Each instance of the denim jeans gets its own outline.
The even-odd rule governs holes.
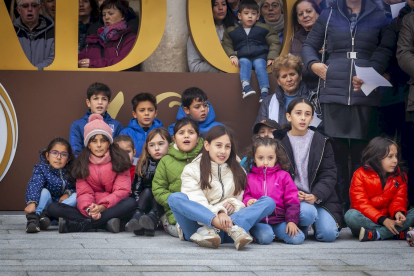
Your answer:
[[[259,244],[270,244],[276,236],[278,238],[284,241],[288,244],[293,244],[297,245],[303,243],[305,236],[303,231],[297,233],[297,236],[290,237],[286,231],[287,223],[285,222],[275,224],[270,224],[258,223],[251,228],[250,232]]]
[[[41,215],[44,210],[47,210],[48,206],[53,202],[52,197],[48,189],[43,188],[41,192],[41,194],[39,202],[35,212],[40,215]],[[67,205],[75,207],[77,206],[76,193],[73,193],[70,197],[63,201],[61,202]]]
[[[184,238],[189,241],[191,236],[202,226],[198,222],[208,227],[213,228],[211,223],[216,214],[212,212],[204,206],[194,201],[189,200],[188,196],[183,193],[173,193],[168,198],[168,203],[178,223],[182,229],[184,234]],[[271,214],[275,208],[275,201],[269,197],[261,197],[259,200],[249,207],[244,208],[237,212],[230,215],[230,217],[235,225],[242,227],[247,232],[256,224],[265,217]],[[225,231],[220,231],[219,233],[222,243],[233,242],[233,241],[228,235],[224,235]]]
[[[326,242],[331,242],[335,240],[339,235],[339,231],[336,225],[336,221],[330,214],[330,213],[320,206],[308,204],[307,202],[302,201],[300,205],[299,227],[305,234],[307,236],[308,227],[314,223],[315,238],[319,241]]]
[[[354,209],[351,209],[346,212],[345,216],[345,220],[352,233],[356,237],[358,237],[360,232],[361,227],[364,227],[365,229],[376,230],[380,233],[380,239],[383,240],[392,238],[394,234],[384,226],[375,223],[370,219],[366,217],[359,211]],[[407,213],[405,222],[402,227],[396,226],[396,228],[399,232],[403,231],[409,227],[414,225],[414,209],[410,209]]]
[[[263,88],[268,88],[270,87],[268,73],[266,68],[267,62],[266,60],[261,58],[255,59],[252,61],[248,59],[244,58],[240,58],[239,60],[240,72],[240,76],[241,82],[246,81],[250,84],[251,76],[251,72],[253,68],[254,68],[258,81],[261,90]]]

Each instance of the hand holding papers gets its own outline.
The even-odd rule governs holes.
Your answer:
[[[374,68],[370,67],[359,67],[355,65],[356,76],[363,81],[363,83],[361,87],[362,92],[367,96],[376,88],[380,86],[383,86],[392,87],[391,83],[378,73]]]

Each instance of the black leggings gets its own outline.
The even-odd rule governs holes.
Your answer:
[[[152,192],[151,188],[145,188],[141,193],[139,198],[137,202],[137,209],[143,212],[154,210],[152,211],[156,212],[162,210],[160,207],[161,207],[155,199],[152,193]]]
[[[119,201],[116,205],[112,207],[107,209],[101,213],[101,218],[97,220],[92,220],[92,227],[95,228],[105,225],[110,219],[115,218],[119,218],[121,219],[128,216],[132,212],[136,206],[136,203],[134,199],[129,197]],[[61,203],[56,202],[49,205],[48,209],[48,213],[52,216],[58,218],[60,217],[71,220],[82,219],[87,219],[76,207],[74,207]]]

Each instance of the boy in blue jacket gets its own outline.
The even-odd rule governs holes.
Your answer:
[[[190,87],[183,92],[181,99],[182,99],[182,103],[179,109],[176,117],[177,121],[185,117],[189,117],[198,124],[200,131],[200,135],[204,138],[211,127],[218,125],[224,125],[214,121],[216,117],[214,110],[211,104],[207,101],[208,99],[207,95],[200,88],[194,87]],[[175,124],[171,124],[168,128],[169,133],[173,136],[173,131]]]
[[[96,82],[90,85],[87,90],[87,96],[86,103],[89,109],[87,113],[80,119],[72,123],[70,131],[69,142],[73,150],[75,157],[77,157],[84,147],[84,127],[88,122],[90,114],[100,114],[103,118],[105,122],[110,126],[113,132],[113,137],[118,136],[120,132],[123,128],[122,124],[112,118],[107,112],[110,103],[111,97],[111,91],[109,87],[105,84]]]
[[[127,135],[133,139],[136,152],[134,160],[134,164],[136,163],[137,159],[141,153],[144,144],[148,134],[151,130],[156,128],[163,127],[162,122],[156,118],[158,112],[157,108],[157,104],[155,96],[149,93],[139,93],[131,101],[133,109],[132,113],[133,117],[126,128],[122,130],[120,134]]]

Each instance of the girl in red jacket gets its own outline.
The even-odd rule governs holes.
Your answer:
[[[379,137],[372,139],[362,154],[361,164],[365,164],[354,173],[350,188],[351,208],[345,215],[345,220],[348,226],[351,230],[354,236],[359,236],[359,241],[368,241],[383,240],[392,238],[399,239],[405,239],[406,230],[413,225],[414,213],[413,209],[407,212],[407,184],[406,175],[399,166],[400,160],[400,153],[398,145],[390,139]]]
[[[243,202],[246,206],[250,206],[256,202],[261,196],[269,196],[276,202],[276,208],[272,214],[268,216],[251,228],[250,232],[255,238],[259,244],[270,244],[276,236],[289,244],[302,244],[305,238],[304,233],[300,231],[297,225],[299,221],[300,203],[298,195],[298,190],[296,186],[288,172],[289,168],[289,163],[279,141],[265,137],[258,137],[254,142],[251,149],[251,153],[247,160],[252,160],[255,164],[248,164],[250,171],[247,177],[248,183],[243,198]]]
[[[102,116],[98,114],[92,114],[89,118],[89,123],[85,125],[84,137],[85,147],[76,160],[73,167],[72,174],[76,179],[77,204],[77,208],[60,203],[51,204],[48,209],[49,214],[55,217],[59,217],[59,233],[88,231],[89,229],[102,227],[111,232],[116,233],[120,231],[120,219],[126,217],[131,214],[134,209],[136,204],[134,199],[128,196],[131,195],[130,160],[126,152],[120,148],[117,144],[113,144],[112,131],[110,127],[104,122]]]

